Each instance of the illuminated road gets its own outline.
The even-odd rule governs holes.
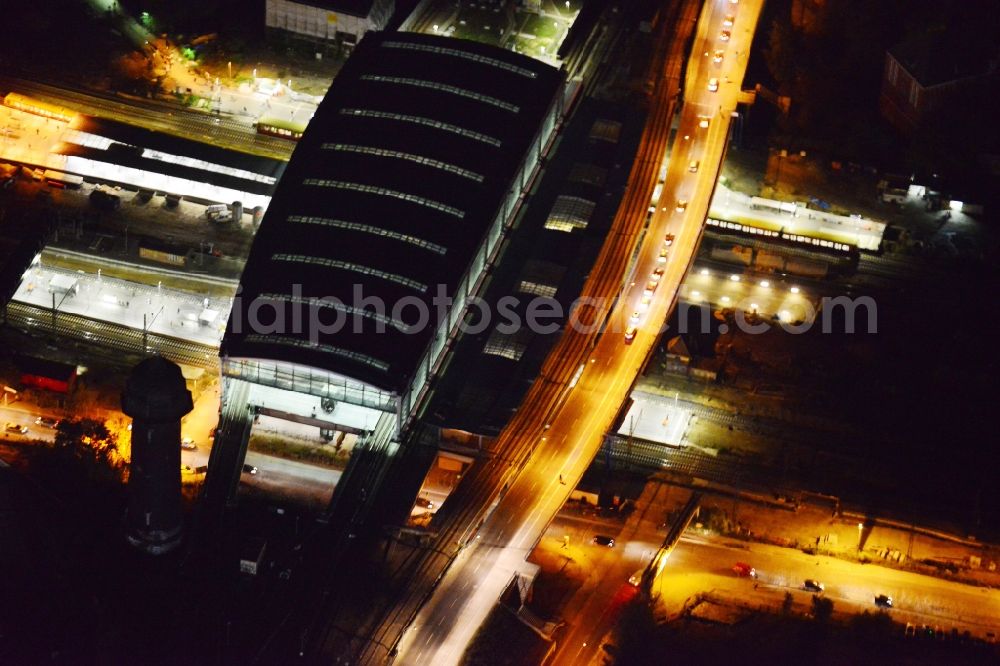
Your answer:
[[[193,111],[160,101],[144,101],[142,105],[114,97],[107,98],[93,93],[69,90],[46,84],[0,75],[0,86],[5,90],[15,91],[48,102],[61,105],[87,115],[114,120],[131,125],[211,144],[220,147],[287,161],[297,143],[275,137],[257,134],[250,120],[220,119],[218,123],[206,112]]]
[[[702,539],[692,538],[678,546],[658,584],[664,590],[672,587],[675,591],[673,601],[693,585],[703,589],[735,588],[740,596],[757,603],[774,594],[782,597],[786,591],[792,591],[797,603],[808,604],[812,595],[800,589],[805,578],[820,580],[825,586],[824,596],[834,601],[835,608],[857,612],[874,609],[873,596],[885,593],[893,598],[895,608],[890,612],[897,622],[937,625],[948,628],[955,626],[981,637],[988,631],[1000,631],[1000,591],[972,586],[915,573],[821,556],[814,556],[790,549],[758,544],[748,544],[722,539]],[[747,561],[758,570],[758,591],[744,579],[734,577],[730,569],[735,561]]]
[[[606,333],[599,338],[579,381],[550,420],[534,424],[514,423],[508,429],[535,449],[529,461],[470,546],[462,551],[398,645],[401,664],[458,664],[469,641],[590,462],[651,349],[697,247],[715,180],[724,154],[730,115],[736,104],[738,84],[722,81],[725,77],[741,82],[747,59],[734,54],[748,50],[759,10],[758,2],[740,3],[732,40],[723,45],[717,39],[724,14],[736,11],[728,1],[718,0],[706,6],[698,23],[693,55],[687,69],[685,101],[661,199],[638,252],[638,260],[620,300],[612,310]],[[609,260],[623,256],[608,249],[618,242],[613,230],[582,293],[603,298],[617,291],[626,262]],[[626,344],[623,335],[632,312],[639,311],[648,276],[660,265],[665,269],[631,344]],[[621,209],[633,212],[635,203],[649,200],[649,191],[633,184],[632,178]],[[568,328],[550,359],[569,352],[581,334]],[[676,236],[665,265],[657,262],[668,232]],[[725,47],[727,56],[720,64],[701,54]],[[658,144],[647,128],[639,154]],[[657,92],[660,104],[673,93],[662,83]],[[719,92],[707,91],[709,77],[720,78]],[[688,201],[685,211],[675,211],[675,202],[682,199]],[[701,162],[696,174],[689,170],[690,160]],[[699,128],[700,117],[710,117],[708,128]]]
[[[875,609],[873,597],[885,593],[894,599],[893,619],[900,623],[938,625],[950,631],[952,626],[980,637],[1000,629],[1000,591],[981,588],[905,571],[806,554],[793,549],[736,541],[721,537],[696,535],[689,532],[674,550],[662,575],[654,583],[653,592],[659,595],[668,614],[680,610],[687,599],[698,593],[710,592],[753,605],[779,605],[786,591],[791,592],[800,611],[809,603],[811,595],[800,588],[806,578],[818,579],[826,585],[825,596],[833,600],[837,611],[858,612]],[[583,543],[583,555],[592,565],[588,580],[568,604],[567,612],[572,613],[571,626],[561,639],[552,664],[586,664],[597,655],[615,621],[622,590],[629,576],[648,562],[665,533],[655,528],[658,521],[643,521],[636,530],[619,531],[605,522],[559,515],[546,534],[555,541],[566,534],[573,543]],[[734,576],[731,567],[738,561],[748,562],[758,570],[757,590],[749,580]],[[599,548],[586,543],[593,533],[612,534],[617,541],[615,549]]]
[[[15,403],[10,406],[0,406],[0,426],[5,428],[3,435],[7,441],[32,441],[37,440],[54,441],[55,430],[35,423],[37,416],[49,416],[53,418],[60,418],[49,414],[44,414],[31,408],[19,406]],[[7,432],[5,426],[9,423],[29,428],[26,433]]]

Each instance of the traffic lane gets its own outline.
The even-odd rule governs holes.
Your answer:
[[[491,567],[482,586],[469,584],[461,587],[473,596],[460,606],[464,626],[446,628],[444,618],[438,618],[431,630],[434,636],[422,640],[419,655],[421,662],[431,657],[451,663],[459,658],[468,640],[494,605],[499,592],[510,579],[512,573],[524,559],[540,532],[536,527],[539,522],[548,521],[565,499],[556,493],[568,495],[568,489],[558,482],[558,475],[563,472],[570,480],[581,474],[592,457],[581,459],[582,449],[570,444],[566,450],[569,438],[564,435],[554,440],[548,435],[550,454],[543,456],[541,469],[536,469],[538,459],[533,459],[524,473],[517,479],[499,505],[497,513],[513,513],[513,518],[502,522],[500,535],[507,530],[511,522],[520,523],[520,528],[508,542],[529,545],[504,550],[514,558],[514,563],[506,562],[500,567],[498,562]],[[590,404],[579,411],[589,411],[588,426],[583,429],[584,433],[596,432],[591,426],[594,418],[614,418],[607,415],[609,406],[605,404],[601,410],[594,410]],[[614,389],[627,387],[631,380],[626,372],[615,372]],[[550,480],[548,488],[538,498],[537,483],[539,478]],[[558,432],[560,419],[568,412],[564,409],[548,432]],[[601,392],[600,402],[607,403],[616,390]],[[568,415],[571,420],[579,420],[580,413]],[[411,652],[404,652],[407,656],[407,663],[418,663],[410,660]],[[442,598],[455,593],[441,591]],[[599,445],[599,438],[595,438],[594,453]],[[449,602],[458,607],[458,599]],[[490,529],[485,536],[493,536]],[[506,543],[506,539],[492,543]],[[632,378],[637,367],[632,369]]]
[[[889,611],[895,621],[970,630],[977,637],[1000,629],[999,592],[907,572],[805,554],[798,551],[756,544],[687,536],[682,538],[653,589],[663,593],[665,588],[681,591],[682,597],[669,600],[678,607],[695,592],[721,589],[750,601],[791,591],[799,603],[806,604],[813,593],[802,590],[802,582],[809,577],[825,583],[825,596],[841,605],[840,610],[859,612],[876,609],[874,596],[885,593],[894,599],[894,608]],[[592,572],[591,576],[602,576],[600,585],[574,614],[578,620],[565,638],[565,648],[557,654],[557,663],[587,663],[599,650],[600,642],[614,624],[604,621],[613,618],[619,588],[631,573],[623,557],[604,559],[603,570]],[[747,560],[759,572],[757,581],[736,576],[732,571],[733,563]],[[622,537],[616,544],[616,548],[630,541]]]
[[[424,637],[414,646],[404,645],[400,652],[406,655],[405,663],[427,663],[427,659],[456,664],[478,627],[493,608],[500,593],[523,563],[541,532],[537,524],[548,522],[568,496],[569,486],[558,483],[565,456],[568,439],[564,436],[555,440],[548,434],[549,454],[533,459],[501,500],[496,513],[510,513],[514,517],[502,521],[497,530],[485,528],[475,541],[470,575],[461,575],[470,568],[468,561],[454,564],[449,573],[455,572],[450,586],[434,595],[433,599],[449,599],[447,608],[441,609],[442,600],[427,612],[419,626],[432,625],[423,631]],[[568,479],[584,472],[573,468],[588,465],[591,457],[581,461],[581,450],[569,444],[570,451]],[[537,491],[537,478],[554,479],[539,498]],[[510,536],[506,534],[512,521],[517,523],[516,533]],[[457,625],[451,620],[460,613],[463,621]],[[558,417],[548,432],[558,431]],[[609,401],[609,393],[602,393],[601,402]],[[473,577],[478,577],[482,584],[472,583]],[[496,547],[509,542],[511,547]],[[485,550],[487,554],[485,558],[478,555]],[[534,469],[540,462],[542,469]],[[416,646],[418,654],[411,652]],[[588,427],[584,432],[594,431]]]
[[[544,511],[534,510],[534,515],[521,530],[522,538],[513,542],[523,548],[533,548],[535,542],[558,509],[569,495],[569,484],[574,484],[583,474],[600,445],[601,437],[592,433],[603,433],[618,409],[617,399],[620,393],[628,388],[643,359],[634,356],[618,366],[613,377],[608,378],[604,372],[587,377],[585,372],[578,386],[588,390],[580,390],[579,409],[562,411],[553,422],[553,431],[565,433],[573,430],[572,424],[582,420],[584,424],[577,430],[582,433],[581,441],[565,434],[557,442],[559,446],[555,465],[546,460],[537,475],[554,480],[550,482],[539,505],[545,507]],[[613,336],[614,348],[619,354],[627,354],[621,349],[633,347],[624,344],[618,336]],[[568,483],[559,485],[558,474],[563,474]],[[606,335],[601,342],[608,340]]]
[[[257,467],[260,474],[264,473],[280,475],[288,478],[318,483],[325,485],[331,488],[339,481],[343,471],[335,469],[264,454],[249,450],[246,455],[245,462]]]
[[[456,558],[427,604],[420,609],[416,619],[400,640],[399,651],[402,663],[458,662],[466,645],[482,621],[494,607],[500,594],[518,568],[522,567],[526,553],[515,553],[511,556],[498,544],[490,539],[490,534],[483,529]],[[502,522],[503,513],[497,508],[490,522]],[[509,491],[504,499],[516,503],[515,494]]]
[[[736,562],[745,561],[757,568],[759,591],[790,591],[806,599],[811,594],[801,589],[806,578],[818,579],[826,585],[826,597],[852,605],[858,612],[874,608],[874,596],[885,593],[894,599],[893,616],[899,621],[934,624],[959,623],[982,635],[987,630],[996,630],[1000,624],[1000,592],[915,573],[821,556],[811,556],[796,550],[714,537],[689,536],[684,537],[672,554],[663,576],[693,575],[704,576],[702,588],[724,587],[749,593],[752,588],[731,571]],[[641,562],[650,560],[649,549],[662,539],[653,522],[643,521],[632,537],[617,537],[616,549],[638,547],[643,551]],[[553,525],[569,532],[574,527],[563,518]],[[577,531],[588,529],[585,522]]]
[[[36,423],[37,419],[41,417],[51,418],[57,420],[63,417],[41,411],[23,407],[9,405],[0,408],[0,421],[4,428],[4,434],[7,439],[15,441],[19,439],[26,441],[33,440],[54,441],[56,430]],[[5,429],[8,423],[28,429],[26,433],[14,432],[9,432]]]
[[[570,633],[563,638],[564,648],[557,653],[553,663],[560,663],[569,666],[592,663],[600,649],[604,637],[617,623],[625,606],[639,595],[639,588],[616,578],[610,578],[602,582],[602,589],[589,598],[587,603],[578,614],[585,622],[573,626]]]
[[[272,471],[261,471],[258,467],[258,471],[255,475],[247,472],[241,472],[240,484],[242,488],[263,492],[269,495],[291,499],[305,498],[318,504],[325,504],[331,498],[335,485],[310,479],[305,479],[288,473]]]
[[[524,525],[518,532],[518,536],[523,535],[524,538],[531,538],[534,525],[538,520],[543,519],[548,512],[544,509],[550,502],[549,494],[551,490],[546,491],[540,501],[535,501],[533,505],[526,497],[519,497],[522,491],[517,488],[512,488],[513,492],[508,494],[509,497],[517,498],[517,501],[513,503],[514,508],[529,507],[533,506],[528,524]],[[635,368],[625,366],[637,366],[641,364],[641,359],[636,363],[629,363],[629,361],[635,361],[638,356],[639,351],[638,346],[634,347],[631,354],[626,350],[622,350],[622,348],[613,346],[606,350],[619,357],[623,362],[618,363],[613,377],[613,381],[616,385],[629,376],[634,377],[634,372]],[[603,410],[595,408],[594,404],[586,404],[581,406],[581,411],[587,410],[592,417],[587,419],[587,423],[591,423],[597,418],[604,415],[600,414]],[[526,488],[527,493],[537,492],[538,478],[531,480],[531,485]],[[609,395],[615,394],[615,390],[608,390],[603,394],[601,402],[606,401]],[[599,349],[601,345],[608,346],[608,336],[604,336],[599,343]],[[579,421],[579,413],[570,415],[574,424]],[[542,470],[541,476],[552,476],[552,470]],[[698,230],[694,230],[693,237],[689,245],[693,247]],[[578,448],[573,447],[577,458],[584,447]],[[581,380],[581,384],[585,383],[589,379],[585,371],[584,376]],[[557,418],[557,422],[568,411],[564,410]],[[662,307],[665,317],[665,309],[670,304],[664,303]],[[565,442],[566,438],[562,438],[555,443],[560,444]],[[514,521],[510,519],[505,522],[505,526]],[[553,424],[552,430],[557,430],[557,424]],[[568,466],[572,468],[573,459],[571,459]],[[590,429],[584,429],[584,432],[593,431]],[[621,314],[621,305],[619,305],[619,314]],[[535,471],[536,478],[540,473]],[[614,341],[619,344],[622,341]],[[675,170],[679,167],[674,166]],[[549,462],[549,459],[543,462]],[[676,287],[672,291],[676,291]]]
[[[594,421],[607,419],[617,388],[631,381],[631,366],[638,366],[639,362],[629,363],[625,366],[620,362],[615,364],[612,371],[599,371],[589,375],[586,370],[575,390],[580,397],[577,404],[570,405],[571,409],[564,409],[555,420],[549,432],[581,431],[586,434],[595,432]],[[562,486],[563,494],[568,495],[567,485],[558,484],[558,474],[563,473],[567,481],[573,481],[575,472],[583,473],[580,467],[584,447],[579,447],[573,436],[562,434],[553,440],[556,448],[541,460],[538,469],[532,469],[535,475],[550,480],[545,499],[555,499],[549,495],[555,493]],[[622,356],[631,347],[623,343],[616,335],[607,353],[611,356]],[[574,426],[583,420],[583,428]],[[582,461],[584,467],[589,463],[589,459]],[[565,468],[566,472],[561,472],[557,467]],[[594,439],[599,444],[599,437]],[[597,356],[602,356],[599,350]]]
[[[540,501],[529,502],[530,497],[518,497],[516,506],[521,507],[526,506],[530,507],[528,517],[519,521],[521,526],[517,533],[509,541],[514,544],[522,544],[521,548],[512,548],[514,552],[520,553],[533,547],[538,533],[536,525],[543,520],[547,522],[563,503],[569,490],[556,480],[555,484],[550,484],[549,488]],[[579,460],[581,450],[574,446],[575,456],[571,458],[569,467],[578,466],[582,462],[584,468],[589,462],[589,457],[585,460]],[[627,372],[616,377],[616,383],[630,382]],[[616,393],[612,390],[601,394],[601,402],[607,402],[610,396]],[[544,470],[543,474],[551,476],[555,474],[553,470]],[[578,470],[574,469],[568,474],[582,474],[582,468]],[[595,410],[590,412],[594,416],[605,410]],[[584,432],[592,432],[592,428],[585,428]],[[567,438],[564,438],[557,443],[565,442]],[[553,429],[557,429],[557,425],[553,424]]]
[[[429,601],[420,611],[400,642],[399,651],[401,663],[415,666],[432,663],[458,663],[467,644],[481,623],[480,615],[488,615],[510,578],[497,584],[496,575],[497,563],[504,549],[480,546],[478,539],[473,546],[460,553]],[[483,595],[475,595],[478,589],[491,590],[498,587],[496,594],[486,594],[488,605],[483,609]],[[469,621],[472,614],[477,618],[476,622]]]
[[[587,378],[586,370],[574,391],[577,395],[587,399],[588,404],[578,409],[565,409],[556,417],[544,436],[546,441],[539,443],[535,453],[522,473],[509,489],[507,494],[498,506],[498,512],[507,515],[499,530],[491,529],[493,525],[487,526],[485,538],[498,543],[508,543],[514,536],[506,527],[512,523],[518,523],[517,532],[522,529],[521,523],[531,515],[536,521],[547,512],[538,507],[547,508],[556,503],[561,506],[572,489],[571,484],[575,477],[573,467],[580,455],[579,450],[574,457],[568,457],[571,451],[577,448],[569,435],[564,422],[569,421],[571,427],[585,418],[583,432],[592,432],[591,420],[597,415],[590,401],[599,400],[605,403],[608,399],[608,392],[589,385],[592,381],[598,385],[606,385],[607,373],[599,372]],[[563,484],[559,481],[560,474],[563,478]]]
[[[204,113],[177,108],[165,112],[163,108],[150,108],[107,99],[80,92],[13,78],[0,76],[0,80],[26,94],[56,99],[67,106],[81,108],[83,114],[106,118],[153,130],[190,138],[200,136],[221,145],[223,137],[229,140],[228,146],[285,161],[289,159],[295,144],[284,139],[258,134],[250,123],[245,126],[237,121],[216,123]]]
[[[571,480],[575,478],[574,465],[579,466],[581,454],[586,450],[594,454],[599,443],[599,437],[595,437],[592,442],[581,442],[579,447],[574,443],[568,451],[563,451],[563,446],[568,438],[564,438],[555,443],[559,448],[560,457],[567,458],[568,465],[559,464],[555,470],[544,469],[534,470],[530,463],[526,472],[532,472],[535,478],[529,483],[535,488],[528,487],[522,490],[525,486],[519,483],[527,475],[523,474],[515,482],[508,494],[501,500],[496,512],[501,515],[512,511],[516,514],[523,511],[526,506],[530,515],[527,524],[521,519],[522,525],[511,543],[534,542],[540,532],[535,530],[535,524],[543,520],[547,521],[554,512],[547,507],[552,501],[553,485],[544,491],[541,498],[532,504],[523,497],[522,493],[526,492],[537,496],[538,477],[551,479],[564,472],[560,469],[571,468],[567,476]],[[612,396],[616,394],[619,388],[627,389],[653,341],[647,339],[644,350],[642,345],[630,345],[628,349],[622,350],[622,341],[616,335],[602,336],[598,343],[599,349],[620,359],[612,376],[612,386],[601,386],[605,391],[599,405],[594,405],[590,401],[581,399],[582,404],[579,411],[588,411],[588,417],[585,422],[588,426],[592,426],[596,420],[608,420],[613,417],[613,413],[607,414],[605,409],[594,409],[598,407],[605,407],[604,403]],[[699,234],[700,220],[693,224],[685,224],[689,254],[695,243]],[[681,275],[686,267],[685,261],[683,266],[674,266],[672,280],[674,284],[671,293],[675,292],[680,282]],[[672,299],[662,299],[669,302],[658,304],[660,316],[664,317]],[[480,613],[485,605],[487,609],[492,608],[493,598],[488,606],[482,603],[482,594],[474,605]],[[592,427],[581,428],[586,438],[595,431]],[[473,619],[481,620],[482,618],[466,617],[467,625],[479,625]],[[516,515],[513,519],[507,519],[501,527],[506,530],[511,522],[520,518]],[[583,469],[594,456],[590,455],[583,463],[578,475],[582,475]],[[620,302],[616,310],[617,316],[622,316],[624,304]],[[447,653],[446,659],[455,657],[453,650],[446,653],[443,649],[440,657]],[[556,418],[556,421],[571,411],[564,408]],[[581,384],[590,382],[590,378],[585,371]],[[578,421],[580,413],[571,417],[573,421],[572,426]],[[447,639],[453,649],[455,644],[449,635]],[[552,431],[558,431],[558,424],[552,423]],[[663,229],[665,225],[659,224],[659,230]],[[473,600],[468,600],[467,605],[471,604]],[[647,248],[647,252],[652,253],[651,249]],[[435,641],[439,646],[442,641]],[[617,411],[615,406],[611,411]]]
[[[796,550],[772,546],[723,540],[718,541],[684,537],[674,551],[663,575],[669,580],[671,573],[697,573],[718,579],[734,579],[731,568],[736,561],[745,561],[757,569],[759,586],[807,595],[811,594],[801,589],[805,579],[818,580],[826,585],[824,595],[834,600],[850,604],[861,610],[874,608],[874,596],[885,593],[894,599],[893,615],[911,614],[941,622],[964,624],[973,629],[1000,629],[1000,591],[981,588],[911,572],[870,564],[864,564],[823,556],[811,556]]]
[[[696,42],[697,47],[693,47],[691,61],[699,77],[709,78],[725,71],[730,60],[735,60],[735,53],[741,49],[740,35],[750,33],[745,25],[747,20],[741,21],[741,15],[747,15],[755,21],[756,14],[755,7],[750,7],[741,11],[741,6],[748,3],[733,4],[725,0],[716,0],[705,5],[706,14],[699,23],[699,29]],[[724,18],[728,15],[733,15],[735,20],[732,26],[724,26]],[[715,51],[723,51],[722,61],[718,63],[714,62]],[[722,34],[723,30],[729,33],[728,39],[723,39]],[[697,53],[702,57],[695,57]],[[741,28],[744,32],[738,32]]]
[[[659,545],[652,541],[641,542],[603,522],[559,515],[548,532],[553,536],[559,536],[561,532],[569,532],[574,539],[585,540],[584,556],[593,563],[587,580],[565,609],[565,615],[569,628],[562,638],[554,662],[571,666],[575,664],[588,663],[599,649],[603,637],[614,625],[623,605],[637,593],[638,589],[628,583],[628,579],[651,560]],[[616,542],[613,548],[592,544],[589,539],[595,534],[614,536]]]

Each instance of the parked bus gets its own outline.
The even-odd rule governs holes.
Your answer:
[[[258,120],[256,127],[258,133],[270,135],[294,141],[300,140],[305,130],[306,124],[297,122],[268,117],[265,117]]]
[[[4,105],[19,110],[36,115],[68,123],[76,117],[77,113],[63,107],[38,100],[13,92],[6,95],[4,99]]]

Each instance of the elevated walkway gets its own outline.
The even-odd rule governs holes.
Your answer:
[[[661,546],[643,572],[642,578],[639,587],[643,594],[649,596],[653,581],[661,574],[673,549],[693,519],[698,513],[703,496],[701,492],[695,492],[691,496],[670,527],[666,536]]]
[[[281,410],[265,407],[258,407],[257,410],[260,414],[288,421],[316,427],[325,430],[335,430],[360,436],[364,436],[368,431],[344,424],[320,418],[301,415]]]

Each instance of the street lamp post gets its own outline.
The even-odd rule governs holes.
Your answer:
[[[163,311],[165,306],[161,305],[160,309],[153,315],[152,320],[147,322],[148,315],[144,312],[143,317],[142,343],[143,345],[142,354],[146,354],[149,350],[148,343],[148,336],[150,328],[158,317]]]
[[[860,521],[857,525],[858,529],[858,544],[857,549],[859,553],[862,549],[862,539],[863,527],[865,526]]]

